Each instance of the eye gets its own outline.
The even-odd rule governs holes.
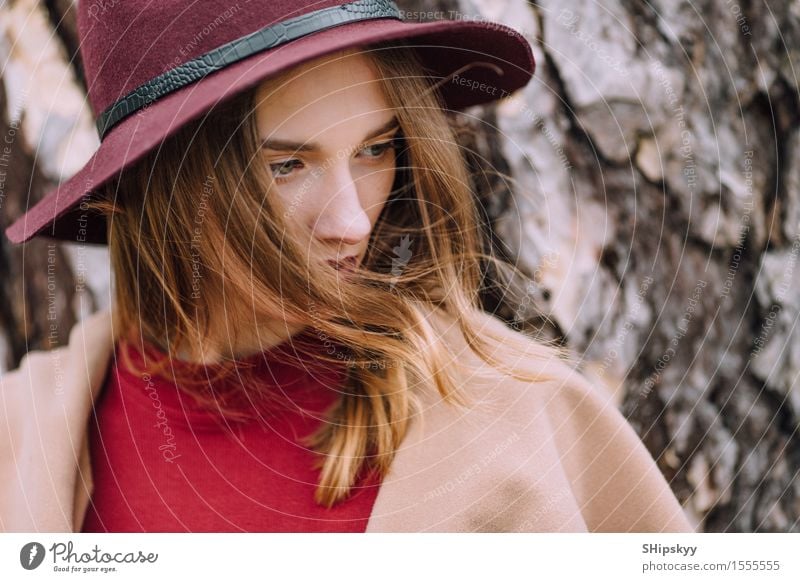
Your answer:
[[[268,165],[274,180],[279,183],[284,182],[292,177],[292,170],[303,167],[303,162],[298,159],[290,159]],[[366,153],[367,158],[373,160],[379,160],[383,158],[385,153],[392,149],[398,149],[402,140],[402,136],[397,135],[390,140],[364,147],[361,151]]]
[[[272,164],[269,166],[275,180],[279,182],[286,180],[291,176],[291,172],[295,167],[302,166],[302,162],[296,158],[287,160]]]
[[[388,141],[375,144],[363,148],[362,151],[367,152],[367,157],[369,158],[378,159],[382,157],[384,153],[391,149],[396,149],[399,144],[399,138],[396,137]]]

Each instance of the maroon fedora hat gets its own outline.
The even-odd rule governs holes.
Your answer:
[[[13,243],[22,243],[37,235],[63,240],[96,243],[106,243],[106,226],[104,217],[90,213],[83,203],[95,190],[116,177],[190,121],[208,112],[216,105],[274,75],[306,61],[343,49],[400,39],[417,51],[428,73],[435,79],[451,78],[439,87],[446,107],[455,110],[496,100],[526,85],[534,73],[534,60],[529,42],[518,31],[498,23],[471,18],[424,20],[410,18],[390,0],[185,0],[83,0],[78,3],[78,33],[88,95],[100,140],[100,147],[74,176],[62,182],[4,231]]]

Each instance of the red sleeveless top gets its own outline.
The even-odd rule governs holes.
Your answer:
[[[255,418],[242,422],[227,420],[223,414],[200,403],[167,378],[171,369],[161,376],[139,375],[125,368],[118,343],[103,393],[98,397],[90,424],[90,453],[95,487],[82,532],[364,532],[380,485],[379,479],[363,470],[348,498],[329,509],[316,504],[313,498],[320,472],[312,464],[319,456],[300,441],[323,422],[323,412],[336,401],[346,372],[344,367],[318,361],[292,347],[298,337],[313,338],[308,330],[276,346],[240,361],[253,365],[254,379],[278,395],[278,402],[258,400],[243,376],[235,373],[227,379],[209,381],[207,368],[200,369],[206,388],[217,394],[238,394],[237,407],[242,406]],[[132,360],[142,368],[142,353],[129,344]],[[148,343],[145,349],[163,358],[164,353]],[[312,350],[323,350],[321,341],[312,339]],[[173,359],[175,370],[187,363]]]

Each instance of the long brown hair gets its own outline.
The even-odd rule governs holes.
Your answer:
[[[212,329],[224,305],[247,305],[248,317],[237,310],[225,314],[231,331],[274,318],[277,312],[288,320],[308,323],[319,337],[335,340],[337,354],[317,354],[323,361],[348,363],[342,394],[307,444],[319,453],[320,480],[314,499],[328,508],[347,496],[363,468],[385,475],[414,415],[419,412],[418,390],[431,389],[456,406],[470,406],[452,364],[461,357],[439,338],[429,315],[432,310],[452,320],[473,352],[498,372],[531,382],[557,379],[529,365],[554,360],[568,361],[567,350],[504,327],[501,333],[476,328],[487,263],[508,271],[492,254],[483,253],[486,240],[469,172],[438,90],[427,77],[413,50],[398,43],[382,43],[363,50],[379,70],[384,92],[399,121],[401,134],[393,191],[372,232],[368,252],[353,281],[341,280],[333,269],[327,269],[303,259],[321,249],[304,249],[285,225],[285,208],[278,208],[269,194],[273,177],[259,156],[259,141],[254,118],[255,90],[244,92],[187,126],[108,186],[95,206],[107,215],[110,252],[115,279],[113,313],[116,325],[130,342],[145,340],[175,355],[182,347],[195,354],[220,331]],[[233,361],[212,367],[220,377],[239,370]],[[183,390],[201,394],[188,377],[174,377]],[[270,80],[277,84],[292,71]],[[514,365],[525,357],[526,366]],[[165,368],[169,361],[155,362]]]

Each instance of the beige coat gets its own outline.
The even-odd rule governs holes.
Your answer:
[[[512,378],[470,377],[469,386],[482,400],[466,414],[428,394],[423,414],[415,418],[380,489],[367,526],[367,532],[474,532],[497,531],[538,532],[686,532],[694,530],[648,451],[613,403],[576,372],[567,383],[524,383]],[[20,367],[0,377],[0,530],[17,532],[80,532],[93,488],[88,442],[88,424],[93,402],[102,390],[115,346],[109,310],[93,314],[72,328],[68,345],[51,351],[34,351],[25,356]],[[456,328],[443,326],[440,335],[459,354],[458,367],[473,359]],[[498,329],[505,324],[487,314],[484,324]]]

